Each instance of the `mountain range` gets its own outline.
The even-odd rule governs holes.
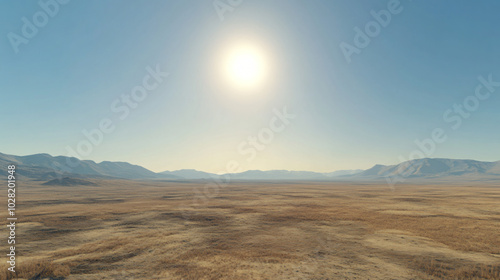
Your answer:
[[[434,180],[438,181],[447,180],[473,181],[482,180],[500,180],[500,161],[492,162],[486,162],[471,160],[435,158],[427,158],[408,161],[395,165],[376,165],[366,170],[343,170],[326,173],[306,171],[271,170],[270,171],[250,170],[238,173],[220,175],[191,169],[186,169],[174,171],[167,171],[156,173],[143,167],[125,162],[114,162],[106,161],[99,163],[89,160],[80,160],[76,158],[61,156],[54,157],[48,154],[39,154],[24,156],[9,155],[0,153],[0,166],[1,170],[7,170],[7,165],[16,164],[17,174],[31,179],[48,181],[62,177],[69,178],[95,178],[110,179],[114,178],[131,179],[145,179],[194,180],[206,180],[216,178],[220,176],[225,176],[235,180],[279,180],[292,181],[296,180],[339,181],[356,181],[405,180]]]
[[[439,158],[426,158],[422,159],[417,159],[404,162],[397,165],[383,166],[385,165],[376,165],[369,169],[354,175],[352,179],[361,180],[374,180],[384,178],[387,180],[407,180],[450,181],[467,181],[500,180],[500,161],[492,162],[487,162],[472,160],[463,160]]]
[[[69,176],[79,178],[85,177],[106,178],[143,179],[166,178],[178,178],[165,175],[160,175],[143,167],[124,162],[112,162],[106,161],[99,163],[89,160],[82,160],[72,157],[58,156],[54,157],[48,154],[39,154],[24,156],[17,156],[0,153],[0,168],[7,171],[7,165],[14,164],[17,166],[16,171],[18,175],[38,180],[48,180],[58,178],[62,173],[65,177]]]

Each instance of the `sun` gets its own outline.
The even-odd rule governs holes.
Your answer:
[[[240,45],[232,48],[229,52],[225,61],[224,67],[226,79],[234,86],[239,89],[254,89],[258,86],[262,85],[268,74],[268,67],[264,52],[257,47],[252,45]]]

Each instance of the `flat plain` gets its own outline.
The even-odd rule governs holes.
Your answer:
[[[17,278],[22,279],[298,279],[500,279],[500,187],[491,185],[399,185],[392,189],[383,184],[368,184],[312,182],[232,182],[226,186],[206,188],[203,182],[99,180],[96,186],[45,186],[35,181],[19,183],[17,197],[18,218],[17,233]],[[0,279],[14,279],[3,264]],[[1,250],[8,251],[5,241]]]

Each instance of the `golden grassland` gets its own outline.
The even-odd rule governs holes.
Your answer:
[[[60,187],[40,185],[37,181],[18,185],[17,204],[18,211],[16,276],[8,271],[6,264],[1,267],[0,279],[127,279],[500,279],[500,186],[399,185],[393,191],[387,185],[307,182],[301,183],[232,183],[220,189],[205,189],[202,182],[146,182],[114,180],[98,181],[99,186]],[[211,198],[205,200],[192,198],[208,190]],[[6,241],[1,250],[7,252]]]

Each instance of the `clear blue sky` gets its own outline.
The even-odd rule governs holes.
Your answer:
[[[37,1],[15,1],[1,0],[0,5],[0,96],[0,152],[21,155],[40,153],[67,155],[67,147],[75,147],[86,138],[81,131],[97,129],[102,119],[109,118],[116,128],[81,159],[127,161],[157,171],[191,168],[213,172],[223,172],[227,162],[235,159],[243,169],[279,169],[325,171],[344,169],[368,168],[375,164],[394,164],[417,148],[415,140],[429,138],[434,128],[442,128],[448,137],[430,157],[465,158],[490,161],[500,160],[500,86],[485,100],[480,100],[478,108],[455,130],[451,128],[455,121],[446,122],[442,117],[445,112],[471,95],[479,84],[478,75],[500,82],[500,1],[400,1],[401,12],[392,15],[390,22],[348,63],[339,45],[343,42],[354,45],[355,27],[363,29],[373,18],[369,11],[387,9],[389,1],[346,1],[244,0],[221,20],[211,1],[99,1],[71,1],[63,6],[25,43],[19,44],[15,53],[8,34],[22,35],[23,16],[31,22],[41,7]],[[228,48],[239,39],[258,45],[270,66],[266,84],[255,94],[240,96],[219,77],[220,65]],[[157,67],[170,74],[121,121],[122,114],[111,111],[112,103],[141,84],[148,67]],[[249,161],[248,156],[240,154],[237,147],[244,141],[268,127],[275,107],[280,110],[285,106],[296,117]]]

